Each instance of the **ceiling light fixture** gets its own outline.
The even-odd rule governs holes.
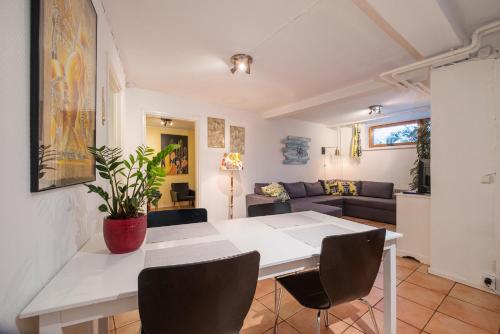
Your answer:
[[[382,106],[380,105],[371,105],[373,106],[369,106],[369,115],[374,115],[372,114],[378,115],[382,113]]]
[[[173,124],[173,120],[171,119],[161,118],[161,125],[165,127],[170,126],[174,125]]]
[[[234,73],[233,74],[237,71],[244,72],[248,74],[250,74],[250,65],[252,64],[253,60],[254,59],[250,56],[245,54],[235,54],[237,55],[233,55],[230,59],[231,65],[232,63],[231,73]]]

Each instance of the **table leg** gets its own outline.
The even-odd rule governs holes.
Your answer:
[[[63,334],[63,332],[60,320],[60,315],[57,311],[56,313],[45,314],[39,316],[39,334]]]
[[[393,245],[388,246],[384,252],[383,258],[384,282],[384,334],[396,334],[396,247],[394,243]]]

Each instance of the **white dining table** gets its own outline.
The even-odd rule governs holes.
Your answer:
[[[259,277],[260,280],[317,266],[321,249],[319,240],[327,233],[336,234],[353,233],[373,229],[374,227],[311,211],[272,216],[243,218],[208,223],[214,227],[216,232],[194,237],[179,235],[178,240],[158,241],[151,243],[145,241],[139,250],[126,254],[112,254],[108,251],[100,234],[93,236],[65,265],[20,314],[20,318],[39,317],[39,334],[56,334],[63,333],[63,327],[83,323],[93,323],[93,331],[100,333],[108,333],[108,316],[138,309],[137,292],[137,276],[145,266],[145,259],[155,250],[164,249],[165,254],[175,253],[177,262],[197,262],[194,257],[186,255],[186,259],[180,258],[174,251],[181,247],[190,245],[194,248],[204,244],[220,244],[220,241],[230,241],[241,253],[256,250],[261,254]],[[387,231],[383,256],[384,284],[384,334],[396,334],[396,240],[403,236],[398,233]],[[152,229],[148,229],[148,234],[154,233]],[[183,227],[169,227],[174,229]]]

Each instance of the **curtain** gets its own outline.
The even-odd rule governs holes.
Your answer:
[[[357,159],[361,158],[362,152],[361,148],[360,129],[360,125],[358,124],[354,124],[353,127],[353,133],[351,147],[351,157]]]

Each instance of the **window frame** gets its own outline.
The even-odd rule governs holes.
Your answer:
[[[406,121],[391,123],[382,124],[369,127],[369,148],[393,147],[398,146],[408,146],[415,145],[417,144],[416,140],[415,142],[402,143],[388,144],[374,144],[373,140],[374,130],[381,128],[385,128],[389,127],[398,126],[415,123],[416,123],[419,128],[428,118],[424,119],[421,119]]]

